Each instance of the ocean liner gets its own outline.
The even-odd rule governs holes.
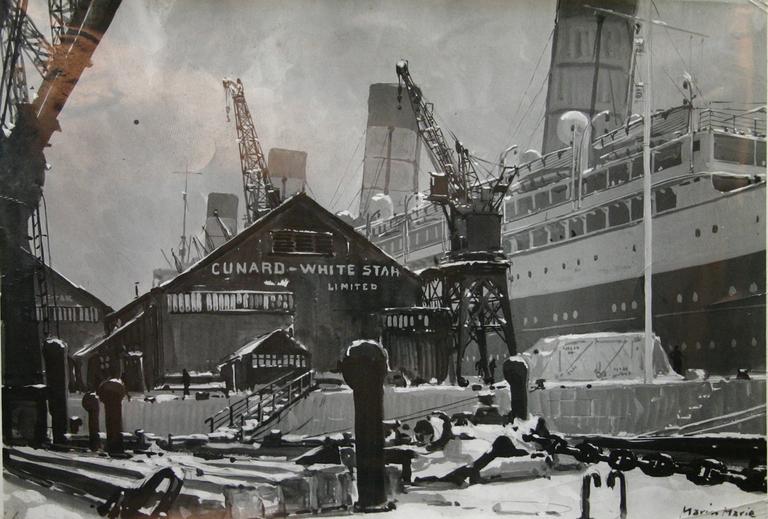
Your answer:
[[[509,261],[508,282],[515,333],[519,351],[529,347],[542,337],[575,333],[642,330],[644,325],[643,256],[643,118],[629,117],[634,84],[632,74],[637,51],[633,24],[609,18],[595,22],[595,10],[577,2],[560,0],[553,44],[543,155],[515,166],[519,181],[513,185],[505,202],[502,242]],[[738,368],[765,371],[765,325],[766,133],[765,108],[738,110],[702,108],[692,102],[653,114],[651,126],[652,161],[653,271],[652,327],[667,351],[682,359],[682,368],[698,368],[720,374],[734,374]],[[435,265],[448,248],[448,233],[439,207],[427,205],[359,228],[388,253],[415,270]],[[568,108],[592,116],[594,139],[590,138],[589,161],[580,159],[582,154],[556,140],[556,122]],[[582,91],[564,92],[577,76],[595,70]],[[594,124],[602,111],[611,114],[612,126]],[[633,2],[626,2],[625,13],[634,14]],[[599,40],[613,30],[609,46]],[[582,32],[586,45],[570,36]],[[617,91],[627,93],[617,108]],[[473,365],[472,357],[465,359],[465,370]],[[588,49],[593,48],[580,59],[579,48]]]

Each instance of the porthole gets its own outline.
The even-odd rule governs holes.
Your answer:
[[[694,233],[697,238],[701,236],[701,232],[699,228],[695,229],[695,233]]]
[[[636,252],[636,246],[637,245],[633,244],[632,249],[633,252]]]
[[[710,341],[708,346],[710,350],[714,350],[716,345],[714,341]]]
[[[598,255],[594,255],[593,259],[595,260],[593,261],[597,261],[598,259]]]
[[[752,347],[757,346],[757,340],[754,336],[751,340],[751,345],[754,346]]]
[[[702,347],[700,342],[698,340],[695,345],[697,350],[700,350],[701,348]]]
[[[737,344],[737,342],[735,338],[732,338],[730,344],[732,348],[736,348]]]
[[[692,301],[694,302],[698,302],[699,297],[697,292],[695,290],[692,294]]]
[[[631,308],[634,310],[638,308],[638,306],[637,302],[633,300],[631,303]]]
[[[717,233],[719,229],[717,224],[716,226],[716,224],[712,226],[712,233]]]
[[[520,278],[519,272],[517,275],[516,273],[516,279],[519,280]]]
[[[616,313],[617,310],[617,306],[614,302],[611,307],[611,311],[614,313]]]
[[[558,314],[554,313],[556,314],[553,314],[552,319],[554,322],[558,322]]]
[[[680,347],[681,351],[685,351],[687,348],[687,344],[684,342],[683,342]]]
[[[756,217],[756,223],[759,223],[760,219],[760,217],[758,214]]]
[[[566,312],[565,311],[562,315],[562,319],[565,321],[567,321],[569,317],[568,313]]]
[[[532,272],[530,271],[528,271],[528,277],[531,278],[532,278]]]
[[[576,264],[577,262],[577,266],[578,265],[582,264],[580,263],[580,259],[577,259]]]
[[[626,311],[627,308],[626,303],[627,302],[622,302],[621,305],[621,309],[622,311]]]
[[[566,263],[562,263],[562,269],[566,269]]]
[[[682,294],[678,293],[676,297],[676,299],[677,303],[681,303],[683,302],[683,298]]]
[[[577,310],[574,310],[572,313],[572,317],[573,319],[577,319],[579,314]]]
[[[735,287],[734,286],[730,286],[728,292],[729,296],[733,296],[736,295],[737,291]]]
[[[534,316],[533,319],[533,323],[536,324],[538,323],[538,319],[537,316]]]
[[[544,274],[547,274],[548,272],[548,267],[544,267]]]
[[[752,283],[751,283],[749,287],[749,291],[750,293],[754,293],[756,292],[758,288],[756,283],[754,282]]]
[[[524,325],[527,325],[528,323],[528,318],[526,317],[524,317],[523,322]]]

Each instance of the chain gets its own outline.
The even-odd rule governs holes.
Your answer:
[[[570,455],[580,462],[591,464],[603,462],[608,464],[613,469],[624,472],[638,468],[645,474],[652,477],[667,477],[677,474],[685,475],[688,480],[697,485],[710,486],[728,482],[747,492],[766,492],[766,467],[763,465],[738,469],[731,469],[724,462],[710,458],[702,458],[690,461],[680,461],[665,453],[657,452],[640,455],[628,449],[614,449],[606,452],[600,447],[585,440],[573,446],[563,437],[549,432],[541,421],[531,433],[522,435],[524,441],[537,443],[550,455],[559,454]]]

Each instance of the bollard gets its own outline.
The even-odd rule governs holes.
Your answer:
[[[384,451],[383,406],[383,381],[388,370],[387,353],[378,343],[371,341],[356,341],[347,351],[342,362],[342,371],[345,382],[352,388],[355,408],[355,450],[357,470],[357,482],[359,499],[355,506],[355,511],[370,512],[383,511],[391,509],[386,500]]]
[[[67,346],[63,341],[53,338],[47,338],[43,345],[43,356],[46,373],[47,396],[54,444],[65,444],[69,417],[67,412],[68,378]]]
[[[89,444],[91,450],[95,451],[100,448],[99,425],[99,418],[100,402],[95,392],[86,392],[82,399],[82,407],[88,414],[88,422]]]
[[[113,378],[102,382],[97,391],[97,395],[104,405],[105,411],[106,435],[107,433],[106,448],[107,452],[112,453],[123,453],[122,434],[122,401],[125,395],[125,388],[123,382],[117,378]]]
[[[591,484],[594,483],[595,488],[599,488],[601,485],[601,479],[599,474],[594,471],[589,471],[583,476],[581,492],[581,514],[579,519],[592,519],[590,516],[590,492]]]
[[[511,406],[510,417],[512,421],[516,418],[527,419],[528,415],[527,397],[528,391],[528,366],[524,359],[520,356],[514,356],[507,359],[503,365],[503,375],[509,384],[511,399]]]

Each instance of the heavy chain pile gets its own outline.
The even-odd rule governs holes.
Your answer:
[[[677,474],[685,475],[688,480],[697,485],[715,485],[728,482],[747,492],[766,492],[766,465],[751,465],[745,468],[737,469],[730,468],[722,461],[710,458],[702,458],[690,461],[674,459],[671,455],[661,452],[639,454],[628,449],[614,449],[606,452],[600,447],[587,441],[583,441],[572,447],[564,437],[549,432],[541,421],[531,433],[523,435],[525,441],[534,442],[551,455],[568,455],[583,463],[593,464],[602,462],[623,473],[638,468],[645,474],[652,477],[667,477]]]

